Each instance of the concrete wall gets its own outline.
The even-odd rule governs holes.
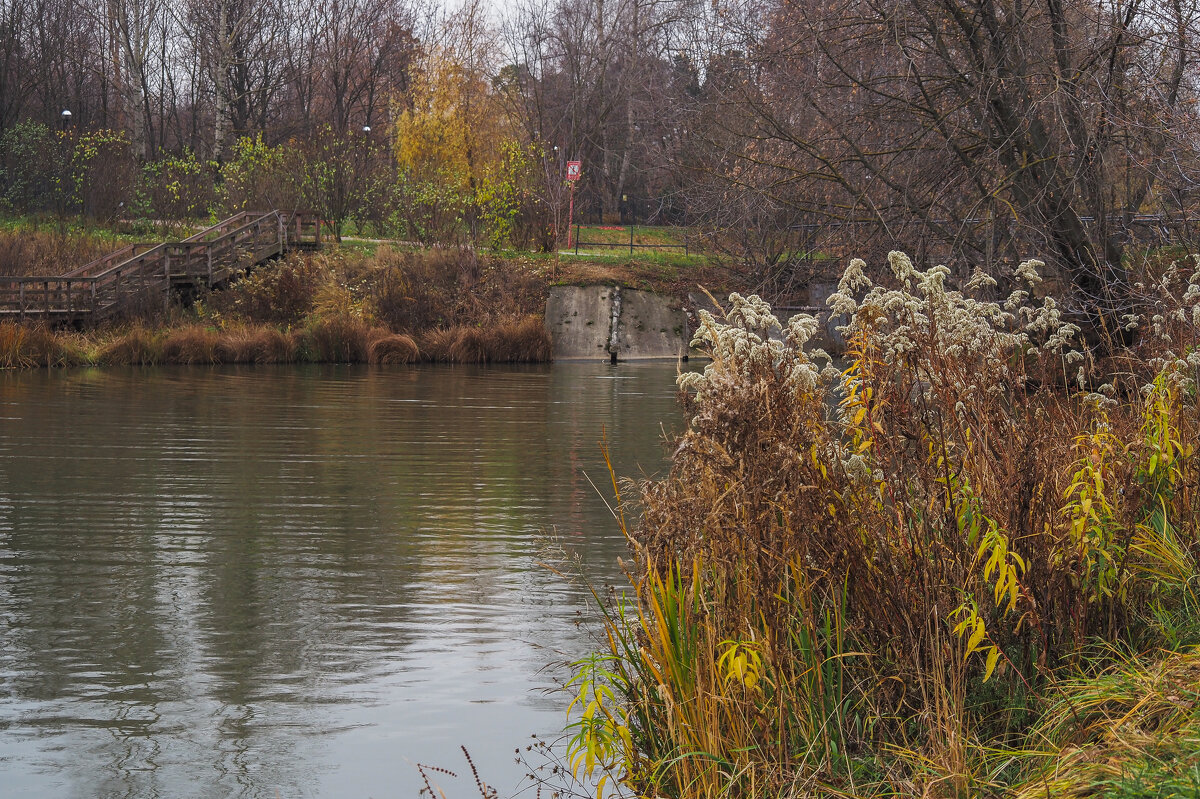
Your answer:
[[[678,298],[625,288],[605,286],[552,287],[547,305],[545,323],[554,343],[554,357],[558,360],[586,359],[623,360],[654,359],[675,359],[688,354],[689,331],[684,302]]]
[[[625,288],[606,286],[562,286],[551,288],[545,315],[545,323],[554,343],[555,360],[612,360],[615,354],[616,360],[671,359],[700,354],[688,351],[694,324],[689,327],[688,309],[705,309],[720,315],[706,295],[697,292],[681,298]],[[836,288],[833,284],[815,284],[811,287],[813,303],[823,309],[816,314],[822,323],[811,346],[824,348],[833,356],[844,352],[845,344],[836,328],[845,322],[844,318],[832,316],[824,307],[829,294]],[[783,335],[778,329],[773,335]]]
[[[545,315],[545,324],[554,344],[555,360],[586,359],[610,359],[608,348],[611,332],[612,300],[613,288],[604,286],[563,286],[551,288]]]

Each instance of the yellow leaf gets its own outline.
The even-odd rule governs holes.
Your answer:
[[[988,682],[998,662],[1000,655],[1000,651],[997,647],[993,646],[988,653],[985,664],[985,669],[984,682]]]
[[[967,643],[967,654],[973,653],[986,634],[985,625],[981,620],[977,620],[975,629]]]

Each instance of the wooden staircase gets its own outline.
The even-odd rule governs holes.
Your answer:
[[[219,285],[235,275],[293,249],[317,249],[320,245],[320,221],[314,214],[274,211],[244,211],[181,241],[152,244],[131,244],[60,276],[0,277],[0,319],[40,321],[48,324],[95,323],[119,313],[132,302],[154,297],[169,305],[173,295]]]

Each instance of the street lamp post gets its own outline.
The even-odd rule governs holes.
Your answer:
[[[66,134],[72,118],[72,111],[64,108],[60,114],[60,120],[62,135],[62,139],[59,143],[59,175],[56,196],[56,202],[60,231],[65,233],[68,200],[66,192],[69,181],[70,155],[70,149],[66,140]]]

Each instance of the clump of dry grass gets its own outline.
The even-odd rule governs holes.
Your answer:
[[[216,357],[220,363],[253,363],[257,364],[280,363],[288,363],[295,360],[295,345],[293,338],[283,333],[276,328],[267,326],[237,326],[222,331],[216,346]]]
[[[408,364],[418,362],[421,356],[416,342],[409,336],[402,334],[390,334],[373,339],[369,347],[369,362],[373,364],[389,365],[394,364]]]
[[[140,325],[135,325],[106,340],[100,342],[95,352],[94,359],[96,363],[107,365],[151,365],[161,363],[163,359],[160,341],[156,335]]]
[[[540,316],[505,317],[496,323],[496,345],[491,358],[494,362],[507,363],[528,362],[532,363],[549,362],[552,358],[552,341]]]
[[[506,318],[486,327],[464,325],[430,331],[423,336],[421,349],[427,360],[450,363],[526,363],[547,362],[552,358],[551,340],[539,317]]]
[[[1012,794],[1015,799],[1071,799],[1101,795],[1113,798],[1196,796],[1200,786],[1200,649],[1162,653],[1158,657],[1138,658],[1117,656],[1118,664],[1100,674],[1083,679],[1065,679],[1031,737],[1046,753],[1031,759],[1032,771]]]
[[[0,368],[59,367],[77,365],[86,362],[86,355],[69,335],[60,335],[41,325],[27,325],[11,322],[0,322]]]
[[[298,352],[304,360],[339,363],[367,363],[373,329],[362,319],[346,315],[315,318],[304,328],[296,332]]]
[[[221,339],[216,330],[200,325],[191,325],[174,329],[167,332],[161,343],[161,357],[164,363],[188,365],[197,364],[214,364],[220,360],[218,351]]]

